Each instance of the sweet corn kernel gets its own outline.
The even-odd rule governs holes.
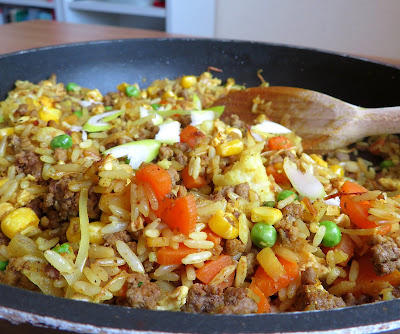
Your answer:
[[[9,213],[14,210],[14,206],[12,204],[8,203],[1,203],[0,206],[0,220],[4,217]]]
[[[21,232],[30,227],[38,227],[39,223],[39,219],[36,214],[32,209],[23,207],[15,210],[9,213],[2,219],[1,224],[1,230],[8,238],[12,239],[17,233]]]
[[[95,90],[91,90],[86,94],[88,98],[93,100],[97,102],[101,102],[103,98],[103,97],[99,90],[97,89],[93,89]]]
[[[217,154],[223,157],[234,155],[241,153],[243,151],[244,145],[242,141],[238,139],[234,140],[220,144],[216,147],[216,150]]]
[[[242,137],[242,133],[238,128],[230,127],[228,128],[227,128],[226,132],[234,138],[237,139],[241,139]]]
[[[39,116],[43,121],[47,122],[51,120],[55,121],[57,124],[59,121],[61,116],[61,112],[59,109],[47,107],[43,107],[39,112]]]
[[[321,157],[316,154],[311,154],[310,156],[314,161],[315,162],[319,165],[323,167],[328,167],[328,163],[321,158]]]
[[[146,90],[141,90],[139,95],[140,97],[140,98],[144,99],[148,98],[148,94]]]
[[[173,91],[165,91],[162,96],[162,98],[166,99],[167,98],[174,98],[176,99],[177,97]]]
[[[181,80],[181,86],[186,89],[191,87],[195,85],[197,82],[197,78],[194,76],[183,76]]]
[[[281,211],[279,209],[268,207],[257,207],[252,209],[251,214],[251,220],[256,223],[257,222],[262,222],[273,225],[274,224],[281,220],[283,216]]]
[[[0,129],[0,138],[1,140],[4,136],[8,136],[14,134],[14,129],[15,128],[8,127]]]
[[[239,236],[238,221],[234,216],[229,214],[225,214],[222,210],[217,210],[214,214],[209,221],[208,225],[213,232],[219,236],[225,239],[234,239]],[[232,221],[234,225],[231,224],[231,220]]]
[[[120,92],[125,93],[126,87],[130,86],[129,85],[128,83],[125,82],[121,83],[121,84],[117,86],[117,88]]]
[[[89,224],[89,232],[90,238],[89,236],[90,242],[91,244],[95,244],[100,245],[104,243],[103,235],[105,235],[99,231],[107,225],[99,221],[97,221]]]
[[[340,177],[343,177],[344,175],[344,171],[342,166],[338,165],[334,165],[330,166],[330,168],[334,173]]]
[[[38,100],[43,106],[51,108],[52,106],[53,108],[53,103],[51,99],[49,97],[45,96],[42,96],[38,98]]]
[[[156,86],[151,86],[147,88],[147,91],[150,96],[154,96],[157,95],[157,94],[159,90],[160,89]]]
[[[70,224],[66,232],[66,236],[68,241],[71,242],[79,242],[81,237],[80,226],[80,219],[77,217],[75,217],[70,220]]]

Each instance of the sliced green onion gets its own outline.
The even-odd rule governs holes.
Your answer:
[[[83,111],[81,110],[77,110],[72,113],[78,117],[78,118],[82,117],[83,113]]]
[[[66,253],[71,254],[71,247],[68,243],[64,243],[64,244],[54,247],[52,250],[60,254],[62,253]]]
[[[159,141],[151,139],[144,139],[146,140],[135,141],[114,147],[103,152],[104,155],[110,154],[117,159],[123,157],[127,157],[128,160],[133,169],[138,169],[143,162],[150,162],[155,159],[158,155],[161,144]]]
[[[106,123],[118,117],[124,113],[124,111],[122,110],[116,110],[118,111],[113,111],[107,112],[97,115],[94,116],[89,119],[82,128],[86,131],[89,132],[98,132],[107,130],[111,128],[111,124]]]
[[[154,139],[162,143],[170,144],[171,145],[175,143],[180,141],[180,129],[181,123],[177,121],[170,121],[159,125],[159,131],[156,135]]]
[[[200,98],[195,94],[193,96],[193,101],[192,99],[194,109],[197,110],[202,110],[202,106]]]
[[[6,268],[9,262],[8,260],[4,261],[0,261],[0,271],[4,271]]]

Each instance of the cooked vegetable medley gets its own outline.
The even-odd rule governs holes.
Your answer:
[[[323,156],[303,152],[300,138],[290,131],[290,119],[283,117],[281,124],[269,122],[268,111],[275,106],[257,97],[250,111],[258,115],[254,124],[244,124],[237,115],[227,117],[223,107],[213,107],[213,101],[233,90],[244,89],[232,79],[222,82],[208,71],[198,76],[186,75],[174,80],[157,80],[144,89],[136,83],[122,83],[105,96],[96,88],[85,88],[76,83],[57,83],[55,76],[36,84],[17,80],[15,88],[0,105],[0,279],[2,283],[65,298],[139,308],[206,313],[240,314],[321,310],[393,299],[400,296],[400,204],[399,139],[395,136],[379,136]]]

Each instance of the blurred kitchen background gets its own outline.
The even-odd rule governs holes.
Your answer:
[[[51,0],[0,0],[0,24],[33,19],[46,19],[78,23],[101,24],[167,31],[171,33],[204,37],[250,40],[296,45],[367,56],[377,56],[389,59],[400,59],[400,0],[227,0]]]

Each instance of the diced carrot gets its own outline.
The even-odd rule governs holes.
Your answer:
[[[215,245],[219,245],[221,242],[222,238],[216,234],[208,227],[202,230],[202,231],[206,233],[207,233],[207,240],[212,241]]]
[[[267,274],[261,266],[258,267],[254,276],[253,280],[263,293],[268,297],[274,294],[283,288],[287,286],[297,278],[299,274],[299,271],[297,263],[288,261],[281,257],[277,256],[279,261],[285,269],[285,274],[279,278],[276,282]]]
[[[341,239],[341,241],[336,246],[332,247],[321,247],[321,249],[325,254],[330,250],[341,250],[348,255],[348,259],[338,264],[341,266],[345,266],[350,260],[353,257],[354,253],[355,244],[353,240],[350,238],[348,234],[343,233]]]
[[[290,182],[283,170],[282,171],[281,173],[278,171],[275,165],[270,165],[266,167],[266,173],[273,176],[276,183],[281,186],[289,185],[290,183]]]
[[[185,142],[186,143],[192,148],[194,148],[199,138],[200,139],[205,138],[205,134],[201,131],[195,127],[191,125],[187,125],[182,131],[180,134],[180,138],[181,142]]]
[[[155,164],[147,164],[140,168],[136,173],[136,178],[138,182],[147,183],[150,187],[154,193],[156,197],[159,202],[168,194],[172,191],[172,183],[170,175],[166,170],[162,168]]]
[[[222,288],[223,289],[228,288],[226,287],[231,287],[233,284],[235,276],[235,272],[232,273],[232,274],[228,276],[228,278],[219,284],[218,283],[218,287]]]
[[[340,189],[340,192],[349,195],[342,195],[341,198],[340,205],[343,211],[349,216],[351,221],[356,225],[361,228],[372,228],[376,227],[376,223],[368,220],[368,210],[371,206],[369,201],[365,201],[355,202],[351,198],[355,196],[354,193],[364,193],[368,191],[368,190],[361,186],[353,182],[349,181],[345,181],[345,182]]]
[[[187,256],[187,255],[198,252],[198,250],[197,249],[189,248],[183,244],[179,244],[179,248],[177,249],[176,250],[170,247],[163,247],[158,250],[157,255],[157,261],[160,265],[164,265],[181,264],[181,260]]]
[[[216,275],[225,267],[232,264],[232,260],[231,256],[227,255],[221,255],[215,260],[211,260],[206,262],[202,268],[196,270],[196,277],[202,282],[206,284],[209,284]]]
[[[182,173],[182,177],[184,184],[187,189],[191,189],[195,188],[197,189],[201,188],[206,185],[207,185],[207,182],[205,177],[199,175],[196,179],[189,175],[189,165],[188,165],[183,169]]]
[[[381,150],[385,143],[385,140],[383,139],[379,139],[370,145],[368,149],[371,153],[375,155],[379,155],[381,152]]]
[[[176,228],[183,234],[187,235],[195,230],[196,223],[197,217],[197,207],[196,203],[195,198],[192,193],[188,195],[178,198],[171,203],[164,211],[161,216],[162,220],[166,223],[172,228]]]
[[[155,210],[155,212],[158,218],[162,218],[164,213],[168,208],[172,206],[173,202],[172,198],[166,197],[161,201],[159,201],[159,206],[157,210]]]
[[[270,305],[267,298],[257,285],[253,282],[252,282],[249,287],[249,289],[253,291],[254,293],[260,297],[260,301],[257,304],[258,308],[257,313],[269,313],[270,311]]]
[[[129,283],[125,282],[122,287],[118,292],[117,290],[116,296],[121,297],[126,297],[128,288],[128,284]]]
[[[373,263],[372,263],[370,254],[368,253],[357,259],[359,266],[359,273],[358,277],[356,281],[356,286],[353,292],[356,295],[364,294],[373,296],[377,296],[383,288],[387,287],[387,283],[389,283],[393,286],[397,286],[400,285],[400,273],[397,269],[392,273],[381,276],[377,276],[373,268]]]
[[[288,149],[294,146],[293,145],[293,144],[287,137],[283,136],[275,136],[277,137],[273,137],[268,140],[268,146],[270,150],[275,150]]]

